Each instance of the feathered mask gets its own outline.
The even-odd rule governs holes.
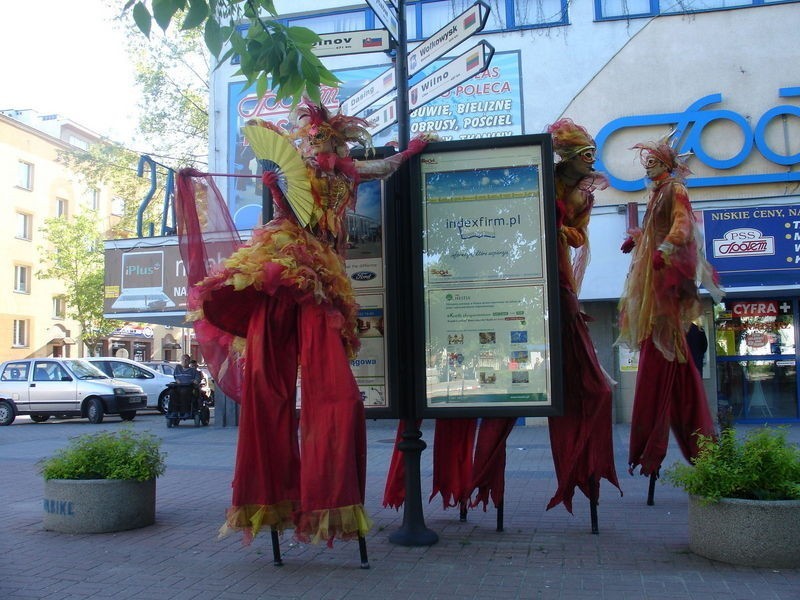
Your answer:
[[[648,158],[654,158],[666,166],[668,170],[673,176],[682,180],[692,173],[686,162],[691,153],[687,153],[679,154],[676,148],[677,140],[672,138],[676,130],[672,130],[657,141],[646,142],[635,144],[631,149],[639,150],[639,158],[644,166]]]
[[[294,115],[295,126],[292,132],[292,137],[299,140],[302,146],[316,146],[329,141],[333,141],[333,146],[340,155],[345,156],[349,153],[348,143],[359,143],[368,151],[373,148],[371,136],[367,129],[369,122],[361,118],[344,115],[340,113],[331,116],[327,108],[313,104],[309,100],[305,100],[303,104],[296,109]]]
[[[562,118],[551,125],[547,127],[547,132],[551,134],[553,139],[553,149],[562,161],[567,161],[588,150],[595,150],[596,146],[595,141],[584,127],[576,124],[569,118]]]

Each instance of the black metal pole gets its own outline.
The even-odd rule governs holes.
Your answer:
[[[657,477],[656,473],[652,473],[649,480],[648,495],[646,504],[649,506],[654,506],[654,497],[655,485]]]
[[[405,470],[405,499],[403,507],[403,523],[400,529],[389,536],[389,542],[405,546],[425,546],[435,544],[438,540],[438,535],[426,527],[422,508],[420,463],[421,453],[427,446],[422,437],[416,418],[415,386],[405,381],[400,400],[404,410],[404,430],[398,448],[403,454]],[[407,148],[410,137],[410,119],[408,102],[407,31],[405,16],[406,0],[398,0],[398,43],[395,61],[395,75],[397,91],[396,105],[398,117],[398,143],[401,150]],[[398,213],[400,225],[399,246],[395,251],[402,252],[406,259],[398,262],[404,272],[397,275],[406,281],[410,281],[412,274],[403,267],[415,263],[409,242],[412,234],[410,212],[413,208],[408,201],[409,195],[408,168],[403,168],[398,174],[405,179],[401,187],[401,200],[398,204]],[[412,302],[402,303],[403,320],[413,318]],[[413,358],[413,342],[403,346],[401,351],[407,351]],[[411,286],[402,286],[410,291]]]

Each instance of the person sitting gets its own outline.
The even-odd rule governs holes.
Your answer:
[[[173,374],[174,379],[181,386],[177,392],[177,410],[170,412],[187,413],[191,411],[191,405],[196,395],[196,391],[199,385],[201,376],[199,369],[191,365],[191,358],[188,354],[184,354],[180,364],[175,367]]]

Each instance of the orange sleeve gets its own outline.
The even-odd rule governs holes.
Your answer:
[[[683,246],[693,238],[694,218],[692,212],[687,190],[685,186],[680,184],[674,184],[672,190],[673,196],[672,215],[672,224],[669,232],[665,238],[664,242],[668,242],[676,246]]]

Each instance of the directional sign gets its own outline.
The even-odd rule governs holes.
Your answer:
[[[473,5],[447,25],[414,48],[408,55],[408,75],[410,76],[418,72],[433,61],[471,36],[483,29],[488,19],[490,8],[484,3],[480,1]]]
[[[354,115],[389,93],[395,88],[396,82],[395,69],[393,67],[383,73],[349,98],[343,102],[340,109],[342,113],[349,115]]]
[[[413,111],[464,81],[483,71],[488,67],[495,50],[487,41],[483,41],[478,44],[460,56],[454,59],[409,89],[409,110]]]
[[[393,99],[382,107],[378,109],[374,112],[364,117],[371,124],[366,128],[371,135],[375,135],[381,131],[394,124],[397,120],[396,100]]]
[[[373,29],[326,34],[319,34],[320,41],[313,46],[312,50],[316,56],[320,57],[377,52],[385,52],[391,49],[389,33],[386,29]]]
[[[377,16],[395,40],[399,40],[397,11],[387,4],[385,0],[366,0],[367,4],[371,7]]]

